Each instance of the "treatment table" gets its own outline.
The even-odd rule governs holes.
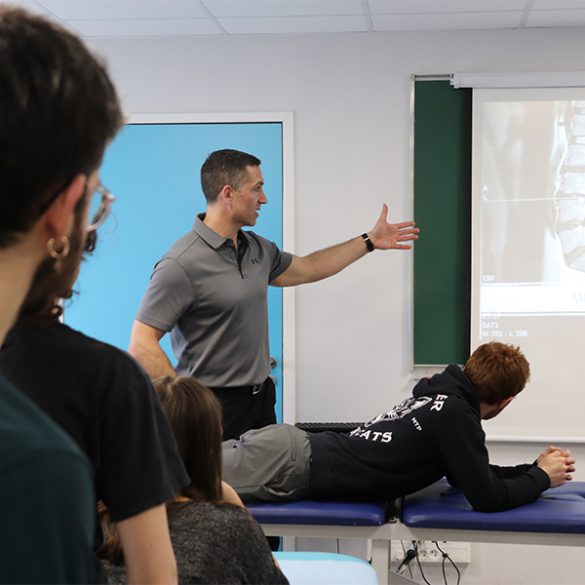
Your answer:
[[[559,488],[545,491],[535,502],[504,512],[483,513],[474,511],[461,492],[449,486],[446,480],[442,480],[395,503],[371,502],[300,501],[280,503],[265,502],[248,504],[248,509],[261,525],[267,535],[327,538],[363,538],[371,540],[371,560],[380,584],[413,582],[389,571],[391,540],[427,540],[541,545],[585,546],[585,482],[571,482]]]

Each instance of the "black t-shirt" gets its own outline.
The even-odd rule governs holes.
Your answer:
[[[123,520],[169,500],[188,483],[189,479],[177,450],[175,440],[151,383],[145,373],[129,355],[119,349],[86,336],[57,321],[44,327],[20,322],[8,335],[0,353],[0,373],[29,397],[72,437],[94,466],[96,496],[108,506],[113,521]]]

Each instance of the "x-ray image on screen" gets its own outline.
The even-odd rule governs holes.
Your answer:
[[[585,339],[585,88],[560,89],[474,90],[472,178],[472,290],[471,349],[487,341],[500,341],[520,346],[531,364],[531,379],[527,388],[518,398],[523,405],[508,409],[487,426],[488,434],[540,436],[545,428],[548,436],[577,436],[583,433],[582,412],[585,407],[582,368]]]
[[[585,117],[585,100],[575,100],[564,104],[563,126],[564,150],[560,167],[557,173],[557,187],[555,191],[555,234],[560,240],[566,265],[581,272],[585,272]]]
[[[480,274],[480,311],[491,313],[558,313],[585,312],[585,100],[532,99],[527,101],[487,101],[483,103],[480,121],[482,132],[476,139],[477,150],[474,168],[474,210],[480,232],[478,261]]]

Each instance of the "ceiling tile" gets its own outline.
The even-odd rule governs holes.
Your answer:
[[[522,12],[495,12],[493,13],[469,13],[402,15],[372,15],[374,31],[390,31],[437,30],[485,29],[504,28],[518,28]]]
[[[67,23],[80,33],[87,37],[131,37],[209,35],[215,35],[221,33],[210,19],[163,19],[156,20],[150,19],[144,20],[138,19],[132,21],[131,26],[126,20],[72,20]]]
[[[526,0],[423,0],[369,0],[371,14],[414,14],[437,13],[482,12],[513,11],[522,11],[526,4]]]
[[[9,4],[28,10],[36,14],[47,15],[51,13],[40,6],[39,7],[39,3],[31,0],[10,0]]]
[[[203,0],[203,2],[214,16],[219,18],[238,17],[271,17],[300,16],[336,15],[361,15],[363,11],[362,3],[358,0]]]
[[[526,24],[527,27],[541,27],[545,26],[552,27],[585,26],[585,9],[580,10],[548,10],[530,11]]]
[[[585,0],[139,0],[11,0],[15,4],[65,23],[69,22],[84,36],[171,36],[233,34],[290,34],[368,31],[367,13],[369,9],[374,31],[491,29],[524,27],[524,18],[528,27],[546,27],[585,26]]]
[[[368,28],[364,18],[360,16],[329,16],[325,17],[297,17],[275,18],[225,18],[219,19],[220,24],[231,34],[276,34],[309,33],[352,32],[366,32]]]
[[[535,0],[532,6],[532,10],[551,9],[557,10],[574,9],[585,9],[585,0]]]
[[[207,17],[207,13],[198,2],[191,0],[38,0],[38,2],[57,16],[66,20],[87,20],[96,19],[100,20],[129,19],[171,19]]]

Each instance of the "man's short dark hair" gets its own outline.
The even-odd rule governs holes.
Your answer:
[[[494,405],[510,397],[518,394],[525,386],[530,376],[530,369],[529,364],[519,347],[497,342],[491,342],[479,346],[468,359],[464,367],[464,372],[473,385],[480,401],[486,404]]]
[[[241,151],[229,149],[224,149],[213,152],[208,156],[201,169],[201,185],[208,204],[214,203],[217,199],[218,194],[225,185],[230,185],[238,190],[246,175],[247,167],[251,166],[254,167],[260,166],[261,162],[257,157]]]
[[[116,92],[103,64],[89,51],[80,39],[62,27],[44,18],[14,7],[0,7],[0,153],[0,248],[15,242],[20,234],[27,232],[59,193],[80,173],[89,174],[99,167],[106,146],[124,121]]]

